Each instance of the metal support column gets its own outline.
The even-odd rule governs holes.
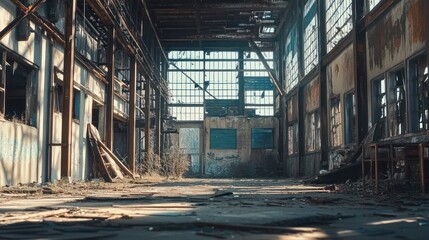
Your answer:
[[[151,106],[151,91],[150,80],[148,79],[146,79],[145,86],[145,105],[144,112],[145,122],[144,120],[145,126],[144,125],[145,133],[145,150],[148,154],[150,147],[150,132],[151,112],[150,110]],[[147,154],[146,154],[146,158],[147,158]]]
[[[71,155],[72,133],[72,121],[73,99],[74,73],[75,45],[75,28],[76,6],[76,0],[68,0],[66,3],[65,32],[66,39],[64,53],[64,75],[63,98],[62,133],[61,158],[61,178],[67,178],[71,177]]]
[[[365,137],[367,133],[368,129],[368,115],[367,84],[367,80],[366,73],[367,75],[366,62],[366,39],[365,32],[359,30],[358,20],[363,13],[364,9],[364,2],[357,0],[353,0],[353,42],[355,59],[354,70],[354,76],[355,92],[354,96],[356,107],[356,122],[355,127],[356,144],[359,144]]]
[[[108,84],[106,96],[107,97],[106,102],[106,146],[111,150],[113,150],[113,125],[114,103],[114,96],[115,74],[115,46],[116,32],[114,26],[109,26],[109,40],[107,54],[107,66],[108,70],[107,77]]]
[[[318,7],[319,43],[319,65],[318,63],[319,68],[320,94],[320,118],[321,134],[320,138],[321,144],[321,162],[320,168],[328,168],[328,161],[329,141],[326,140],[329,139],[328,109],[327,80],[326,71],[326,67],[323,63],[324,56],[327,54],[326,28],[326,12],[325,1],[318,1]]]
[[[429,19],[429,1],[425,0],[427,1],[424,1],[424,9],[425,21],[423,22],[427,23],[425,25],[425,31],[426,49],[426,65],[429,66],[429,23],[428,25]]]
[[[155,142],[155,151],[153,152],[159,156],[161,156],[161,126],[162,128],[161,121],[161,95],[160,90],[156,90],[155,103],[155,119],[156,123],[155,124]]]
[[[130,73],[130,77],[129,108],[128,131],[128,160],[129,170],[133,173],[135,173],[135,165],[136,159],[135,161],[136,151],[136,92],[137,70],[137,65],[135,57],[131,57],[130,65],[131,65]]]

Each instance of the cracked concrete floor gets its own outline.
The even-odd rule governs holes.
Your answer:
[[[363,196],[361,192],[343,193],[326,190],[325,186],[307,185],[298,180],[214,179],[184,179],[179,181],[153,182],[142,180],[116,183],[90,182],[82,183],[25,186],[1,189],[0,198],[0,239],[192,239],[426,239],[429,234],[429,197],[418,193]]]

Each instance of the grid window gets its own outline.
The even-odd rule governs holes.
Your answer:
[[[345,103],[344,109],[345,121],[345,132],[344,130],[345,136],[345,143],[347,144],[351,144],[355,142],[356,140],[355,132],[356,110],[354,96],[354,94],[355,93],[351,92],[344,95]]]
[[[331,112],[330,116],[331,134],[330,132],[331,140],[331,146],[335,147],[340,146],[341,146],[342,142],[341,134],[342,128],[341,111],[340,98],[339,97],[331,99]]]
[[[252,86],[245,86],[245,108],[249,110],[254,110],[256,115],[263,116],[274,116],[274,91],[273,86],[270,79],[267,71],[258,56],[255,52],[244,52],[244,72],[243,74],[245,79],[252,79],[260,81]],[[274,63],[273,59],[274,53],[272,52],[263,52],[264,57],[272,70]]]
[[[304,71],[307,75],[313,68],[317,66],[318,54],[318,35],[317,12],[317,2],[314,0],[308,0],[305,5],[304,12],[304,22],[303,20],[304,28],[304,50],[303,48],[304,54]]]
[[[351,31],[353,27],[352,22],[352,0],[326,0],[326,22],[327,50],[328,52],[334,48],[338,43],[342,39]]]
[[[306,151],[309,152],[316,151],[320,149],[320,122],[319,115],[318,111],[314,111],[312,112],[307,114],[306,125],[307,123],[306,130]]]
[[[176,117],[178,121],[202,121],[203,119],[203,107],[194,106],[190,107],[174,106],[170,107],[169,106],[169,110],[172,115]]]
[[[295,87],[298,83],[298,58],[297,35],[297,31],[296,24],[291,30],[286,40],[286,48],[285,71],[285,88],[286,92],[288,92]]]
[[[298,153],[298,123],[296,122],[292,122],[288,127],[288,155],[294,155]]]
[[[393,123],[393,125],[390,129],[391,133],[389,135],[394,136],[400,135],[405,133],[406,121],[406,117],[405,84],[404,86],[405,78],[405,74],[404,69],[400,70],[395,72],[391,74],[390,95],[391,93],[389,108],[389,110],[392,110],[394,119],[391,119],[389,122]]]
[[[383,79],[375,80],[373,83],[373,117],[374,123],[378,123],[380,125],[379,128],[379,136],[382,137],[386,137],[387,135],[386,125],[387,125],[386,119],[387,115],[387,104],[386,85],[386,81],[383,77]]]

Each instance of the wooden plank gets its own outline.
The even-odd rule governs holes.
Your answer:
[[[71,210],[67,209],[59,209],[57,210],[48,211],[42,212],[34,213],[22,215],[14,216],[0,218],[0,222],[2,223],[9,222],[18,221],[22,221],[30,219],[41,219],[52,216],[64,214],[69,212]]]

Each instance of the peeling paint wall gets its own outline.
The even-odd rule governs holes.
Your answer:
[[[327,76],[327,84],[328,122],[329,125],[328,132],[330,142],[329,144],[330,148],[329,153],[329,168],[330,170],[341,165],[347,154],[343,154],[343,149],[346,148],[345,135],[346,127],[345,121],[346,107],[345,94],[354,90],[354,52],[353,45],[350,45],[337,57],[327,66],[326,74]],[[330,107],[335,104],[334,99],[339,100],[340,114],[336,117]],[[333,129],[332,124],[332,118],[335,118],[338,122],[338,117],[341,125],[338,129]],[[332,138],[336,136],[339,138],[340,145],[337,143],[333,144]]]
[[[204,122],[205,175],[209,177],[252,177],[273,176],[277,173],[278,155],[278,130],[279,126],[278,119],[274,117],[259,117],[255,118],[239,117],[207,117]],[[210,128],[221,128],[236,129],[237,133],[237,145],[236,149],[210,149]],[[274,149],[252,149],[251,142],[252,136],[252,128],[274,128]]]
[[[426,23],[424,21],[424,12],[424,0],[402,0],[397,3],[382,19],[369,28],[366,35],[367,39],[367,59],[368,79],[372,79],[383,73],[387,70],[403,62],[406,58],[423,49],[425,45],[424,36],[424,28]]]
[[[304,141],[305,145],[305,153],[300,160],[300,174],[311,175],[317,173],[319,169],[321,158],[320,150],[321,144],[321,140],[320,136],[321,132],[320,119],[320,82],[319,78],[315,78],[304,87],[304,91],[303,95],[304,99],[304,121],[305,137]]]

